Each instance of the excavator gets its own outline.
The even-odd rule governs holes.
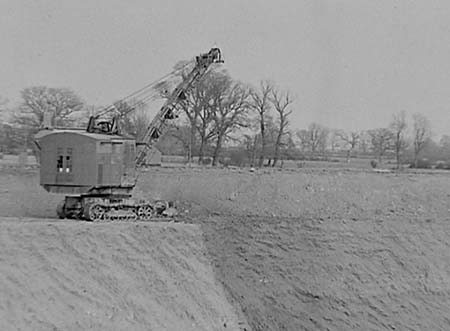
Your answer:
[[[151,220],[157,218],[171,217],[174,213],[169,212],[173,207],[170,203],[162,201],[153,202],[133,199],[131,194],[139,176],[140,169],[145,163],[155,144],[167,128],[169,123],[177,117],[189,94],[214,63],[223,63],[220,49],[214,46],[209,52],[201,54],[180,69],[190,67],[183,75],[180,83],[168,94],[166,100],[145,131],[142,140],[138,142],[133,138],[121,132],[120,119],[133,110],[133,106],[126,112],[107,117],[111,113],[117,110],[114,104],[98,114],[90,117],[86,129],[56,128],[47,123],[35,136],[35,143],[40,153],[40,185],[48,192],[66,194],[65,198],[57,207],[57,214],[60,218],[81,219],[97,222],[119,220]],[[143,95],[143,91],[153,88],[155,84],[150,84],[133,96]]]

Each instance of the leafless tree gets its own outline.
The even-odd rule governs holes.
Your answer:
[[[83,108],[84,102],[73,91],[67,88],[50,88],[42,86],[37,86],[33,87],[28,87],[21,91],[22,103],[14,116],[14,121],[20,125],[33,129],[39,128],[43,123],[45,113],[50,113],[53,117],[53,125],[66,125],[69,117],[72,113],[79,111]]]
[[[23,149],[27,141],[28,130],[26,128],[14,126],[7,124],[0,123],[0,152],[10,152],[19,149]]]
[[[210,71],[204,75],[195,87],[188,93],[187,98],[182,105],[185,114],[190,124],[191,129],[190,134],[190,149],[194,150],[194,145],[198,138],[198,145],[199,163],[202,163],[206,147],[216,138],[217,132],[214,121],[214,114],[215,110],[213,106],[216,100],[220,94],[226,93],[227,86],[223,85],[229,79],[229,75],[224,71]]]
[[[271,101],[278,116],[278,131],[276,137],[274,149],[274,156],[272,166],[275,167],[277,162],[278,161],[283,138],[288,134],[287,129],[289,122],[288,116],[289,117],[293,110],[288,107],[293,103],[293,99],[289,91],[284,92],[274,89],[272,91]]]
[[[150,85],[151,89],[150,91],[146,90],[145,93],[143,92],[140,93],[141,96],[145,96],[148,100],[160,98],[168,98],[170,94],[181,80],[186,78],[191,70],[192,70],[195,62],[182,60],[176,63],[173,68],[172,72],[164,77],[156,83],[154,85]]]
[[[6,104],[7,106],[8,100],[9,99],[2,98],[0,95],[0,120],[4,120],[4,118],[8,110]]]
[[[251,92],[242,83],[233,81],[229,75],[222,74],[221,77],[216,77],[217,88],[212,100],[213,120],[216,133],[212,165],[216,166],[224,142],[232,137],[229,135],[238,128],[248,126],[248,98]]]
[[[133,129],[132,133],[137,141],[142,141],[149,126],[151,121],[148,115],[148,106],[144,103],[139,103],[136,107],[135,111],[129,115],[129,120],[131,121]]]
[[[188,162],[191,162],[192,151],[191,138],[191,129],[190,125],[184,125],[176,123],[170,123],[167,129],[158,141],[156,145],[160,151],[170,155],[179,153],[180,152],[187,156]]]
[[[326,149],[329,132],[329,129],[319,124],[315,123],[311,123],[307,129],[298,130],[296,133],[302,152],[308,151],[310,153],[310,157],[314,158],[318,152],[323,153]]]
[[[405,136],[405,132],[407,127],[405,112],[402,111],[394,115],[390,126],[393,134],[393,142],[397,165],[397,169],[400,169],[401,159],[407,147],[407,141]]]
[[[247,130],[248,128],[248,133],[245,132],[243,142],[247,152],[247,156],[252,167],[258,165],[262,147],[261,141],[260,126],[259,115],[253,116],[252,112],[249,112]],[[275,123],[272,117],[268,113],[265,117],[265,136],[266,140],[265,145],[266,149],[265,158],[269,159],[268,165],[272,164],[271,163],[271,159],[275,153],[269,153],[274,149],[276,137],[278,133],[279,126]]]
[[[188,161],[191,162],[192,154],[198,147],[199,159],[200,164],[203,159],[205,148],[214,135],[214,132],[211,127],[212,123],[212,117],[210,113],[210,92],[211,83],[214,79],[214,72],[210,71],[204,75],[195,87],[186,94],[186,100],[180,104],[180,106],[189,123],[190,132],[186,136],[186,129],[183,124],[174,124],[170,129],[170,135],[188,149]],[[181,80],[186,78],[191,70],[193,65],[192,61],[179,61],[174,67],[172,73],[151,88],[155,92],[154,97],[167,98]],[[184,140],[188,137],[188,141]]]
[[[150,119],[147,114],[148,114],[148,106],[144,101],[131,99],[126,101],[121,100],[114,103],[114,110],[113,115],[118,115],[122,132],[127,134],[133,137],[139,142],[144,136],[147,129],[150,124]]]
[[[418,162],[420,153],[421,153],[431,138],[431,126],[429,120],[423,115],[419,113],[413,114],[413,134],[414,156],[414,162],[416,169],[418,166]]]
[[[445,134],[446,135],[443,135],[439,141],[439,145],[441,148],[443,152],[442,154],[446,159],[450,159],[450,136]]]
[[[393,144],[393,134],[389,129],[385,128],[379,128],[377,129],[369,130],[368,133],[371,138],[371,146],[374,153],[377,157],[380,164],[382,162],[382,158],[386,153],[387,151],[392,150]]]
[[[362,131],[360,132],[359,151],[365,154],[368,153],[370,146],[371,142],[371,138],[367,131]]]
[[[322,153],[324,152],[326,148],[327,140],[329,133],[329,129],[321,125],[316,123],[312,123],[308,128],[309,138],[309,145],[312,157],[315,157],[317,152],[321,152]]]
[[[443,159],[450,160],[450,135],[443,135],[441,138],[439,143],[440,147],[441,153],[440,153]]]
[[[8,143],[9,143],[8,134],[8,128],[6,124],[4,124],[5,120],[6,113],[6,109],[5,105],[7,104],[7,100],[3,98],[0,95],[0,158],[2,158],[2,152],[6,151]]]
[[[352,155],[360,140],[360,133],[356,131],[346,132],[342,130],[341,130],[337,132],[338,137],[343,141],[347,148],[347,162],[350,162]]]
[[[195,150],[197,139],[197,133],[201,134],[200,135],[200,153],[199,162],[201,162],[203,158],[204,151],[204,147],[207,141],[207,137],[206,130],[209,125],[210,120],[204,115],[210,111],[205,107],[204,96],[204,91],[201,86],[197,86],[192,92],[188,94],[186,102],[182,103],[182,108],[188,120],[190,128],[189,133],[188,149],[189,149],[188,161],[190,164],[192,157],[192,151]],[[200,112],[203,111],[203,115],[199,124]],[[186,136],[183,133],[182,137]]]
[[[275,154],[275,145],[279,131],[279,126],[278,124],[271,114],[267,114],[266,119],[266,123],[265,127],[266,133],[266,148],[265,157],[268,159],[267,166],[272,166]]]
[[[256,162],[257,151],[257,147],[259,143],[260,136],[257,134],[245,134],[243,137],[243,144],[245,148],[249,162],[251,167],[254,167]]]
[[[273,88],[273,84],[268,81],[261,81],[260,85],[258,90],[254,89],[250,92],[251,100],[251,108],[255,110],[258,114],[259,118],[261,141],[261,152],[258,165],[260,167],[262,167],[267,150],[266,149],[267,142],[266,131],[266,126],[267,114],[270,109],[270,99]]]
[[[231,79],[226,72],[219,72],[211,71],[206,74],[202,80],[197,86],[191,95],[189,104],[191,108],[191,123],[195,125],[195,129],[199,136],[199,163],[202,162],[206,146],[216,137],[217,133],[214,114],[216,110],[215,108],[217,101],[224,97],[231,83]]]
[[[300,149],[301,152],[304,153],[308,151],[309,151],[310,141],[310,136],[309,131],[305,129],[301,129],[296,131],[296,135],[298,139],[298,142]]]
[[[204,116],[209,112],[205,104],[205,87],[209,85],[204,82],[209,80],[209,75],[205,76],[202,79],[193,91],[187,95],[187,99],[181,105],[183,110],[189,121],[190,127],[188,146],[188,162],[191,163],[192,159],[192,151],[195,150],[197,139],[197,132],[200,136],[199,164],[202,162],[204,153],[204,146],[206,145],[208,138],[206,132],[206,130],[209,125],[210,121],[208,116]],[[181,68],[186,64],[183,62],[178,63],[175,68],[177,70],[177,66]],[[181,69],[181,74],[184,78],[187,74],[187,71]],[[204,111],[201,118],[201,122],[199,123],[200,112]],[[181,137],[185,137],[184,133]]]
[[[331,129],[329,135],[329,145],[331,149],[332,152],[335,152],[338,147],[339,149],[340,144],[340,140],[341,140],[339,136],[340,132],[340,130],[335,129]]]
[[[8,132],[10,127],[5,124],[6,120],[7,113],[7,109],[6,105],[8,102],[8,100],[3,98],[0,95],[0,156],[1,158],[1,153],[6,150],[9,144],[9,137]]]

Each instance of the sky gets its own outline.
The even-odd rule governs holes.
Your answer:
[[[29,86],[70,87],[89,104],[108,105],[170,72],[176,63],[207,51],[214,45],[221,48],[225,58],[225,67],[234,78],[256,86],[262,80],[271,80],[281,89],[290,91],[295,97],[291,125],[293,129],[305,128],[314,121],[332,128],[359,130],[388,126],[394,113],[405,111],[409,119],[418,112],[430,118],[435,139],[450,132],[450,1],[446,0],[244,0],[199,0],[181,1],[159,0],[0,0],[0,35],[2,43],[0,55],[0,96],[10,100],[10,105],[18,102],[20,90]]]

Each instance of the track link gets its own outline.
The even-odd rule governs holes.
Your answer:
[[[74,213],[72,207],[71,212],[63,212],[69,210],[69,206],[62,204],[58,205],[57,213],[60,218],[67,218],[82,219],[95,222],[131,221],[167,221],[172,219],[176,215],[176,211],[170,202],[162,201],[157,201],[153,202],[143,201],[137,201],[130,199],[121,199],[99,198],[88,197],[81,200],[78,206],[80,207]]]

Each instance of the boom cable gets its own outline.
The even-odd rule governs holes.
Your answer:
[[[177,73],[178,73],[193,63],[193,60],[190,60],[180,67],[173,70],[169,73],[137,90],[121,99],[108,106],[103,108],[95,117],[98,118],[107,114],[111,112],[117,111],[115,104],[119,102],[125,102],[128,100],[135,100],[134,104],[129,104],[130,110],[126,112],[121,114],[122,117],[126,115],[133,110],[135,106],[142,102],[156,99],[157,95],[161,93],[153,89],[157,84],[163,81],[172,76],[175,77]]]

